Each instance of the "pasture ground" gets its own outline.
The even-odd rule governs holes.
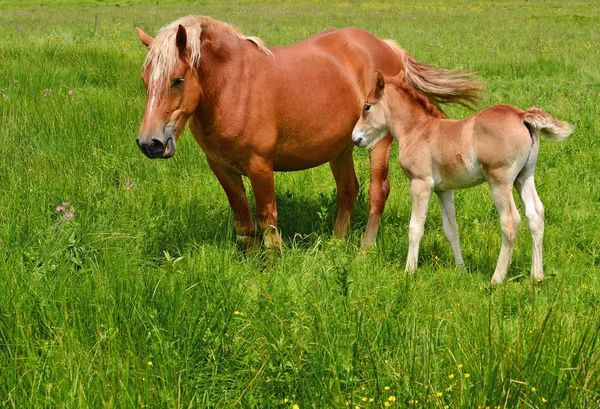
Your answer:
[[[283,1],[156,1],[150,6],[140,0],[54,1],[6,0],[0,16],[0,408],[189,407],[415,407],[600,408],[600,190],[597,185],[600,174],[600,4],[592,1]],[[528,280],[532,241],[523,221],[507,283],[493,289],[489,284],[501,243],[498,218],[487,185],[456,193],[458,220],[467,272],[455,271],[436,202],[431,205],[416,276],[404,275],[410,207],[407,182],[393,154],[391,165],[392,190],[374,251],[363,258],[356,257],[367,218],[368,153],[357,149],[355,156],[361,191],[348,242],[330,237],[336,210],[334,182],[328,167],[276,175],[279,223],[286,247],[282,255],[246,254],[235,245],[231,214],[224,194],[187,129],[172,160],[150,162],[134,144],[146,100],[139,73],[145,54],[134,29],[135,25],[150,33],[186,14],[205,14],[230,23],[274,46],[293,43],[330,27],[360,26],[383,38],[393,38],[422,62],[476,72],[489,88],[481,108],[502,102],[525,108],[535,105],[578,128],[563,144],[542,143],[536,181],[546,211],[545,262],[546,281],[540,286]],[[447,108],[453,118],[470,114],[465,108]]]

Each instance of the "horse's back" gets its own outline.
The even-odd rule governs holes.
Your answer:
[[[526,157],[531,148],[533,141],[527,128],[522,121],[524,111],[511,105],[500,104],[483,110],[474,116],[473,131],[473,136],[477,155],[482,165],[493,168],[497,166],[501,166],[511,160],[517,157]]]

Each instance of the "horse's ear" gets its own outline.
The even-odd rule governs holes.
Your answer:
[[[382,74],[381,71],[377,70],[376,77],[374,93],[375,98],[379,99],[382,95],[385,86],[385,82]]]
[[[383,91],[383,90],[385,86],[385,82],[383,76],[383,74],[378,69],[376,77],[376,90],[379,92]]]
[[[394,79],[398,81],[399,82],[404,82],[405,80],[405,71],[403,70],[402,69]]]
[[[149,47],[153,40],[153,38],[144,32],[141,28],[137,27],[136,27],[139,37],[142,43],[147,47]]]
[[[181,25],[179,25],[178,28],[176,36],[176,44],[179,51],[180,56],[184,59],[187,55],[187,33],[185,28]]]

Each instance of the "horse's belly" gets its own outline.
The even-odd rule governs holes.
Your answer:
[[[470,167],[462,169],[458,171],[454,170],[450,172],[447,169],[436,172],[435,179],[435,191],[441,191],[452,190],[469,188],[478,185],[485,181],[485,177],[479,164],[476,164]]]
[[[277,147],[273,160],[273,166],[275,171],[294,171],[306,169],[318,166],[328,162],[339,155],[345,149],[352,145],[350,134],[336,136],[333,135],[327,138],[318,139],[318,138],[307,140],[300,138],[279,143]]]

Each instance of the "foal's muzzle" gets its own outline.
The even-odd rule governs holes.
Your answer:
[[[366,147],[368,144],[366,137],[362,136],[362,132],[353,131],[352,136],[352,140],[355,145],[362,148],[362,147]]]
[[[168,137],[165,142],[157,138],[153,138],[149,140],[138,137],[136,141],[138,145],[141,150],[148,158],[153,159],[158,158],[162,158],[166,159],[172,157],[175,153],[176,148],[175,143],[173,137]]]

